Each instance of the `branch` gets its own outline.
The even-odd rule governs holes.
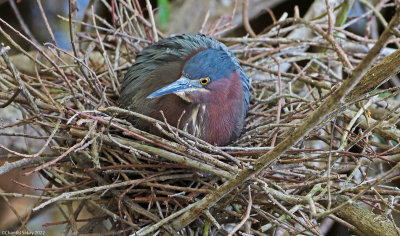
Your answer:
[[[394,76],[400,72],[400,49],[399,49],[393,53],[387,57],[386,57],[378,64],[369,70],[354,89],[346,96],[345,101],[348,102],[354,100],[360,96],[364,95],[373,90],[385,82],[393,76]]]

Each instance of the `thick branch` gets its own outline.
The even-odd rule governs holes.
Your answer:
[[[369,92],[373,90],[383,83],[385,82],[393,76],[400,72],[400,49],[399,49],[381,61],[381,62],[369,70],[362,79],[352,91],[346,96],[345,101],[348,102],[353,100],[360,96],[364,95]]]

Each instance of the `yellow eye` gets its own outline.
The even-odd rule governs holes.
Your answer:
[[[209,83],[210,79],[208,78],[201,78],[200,80],[200,84],[205,85]]]

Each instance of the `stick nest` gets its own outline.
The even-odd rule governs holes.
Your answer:
[[[204,25],[203,31],[228,45],[240,61],[251,81],[251,105],[246,121],[246,129],[240,138],[229,146],[215,147],[167,124],[117,107],[120,81],[140,50],[164,36],[152,23],[152,14],[148,21],[136,8],[122,4],[115,15],[116,20],[112,26],[93,12],[87,11],[86,22],[73,21],[74,11],[68,20],[71,28],[73,51],[65,51],[50,43],[40,46],[19,34],[36,49],[31,52],[21,51],[19,55],[8,57],[8,46],[1,47],[0,80],[0,99],[2,107],[13,106],[23,114],[23,119],[3,126],[8,129],[28,125],[37,133],[2,133],[2,137],[11,136],[37,141],[39,147],[31,152],[14,150],[0,143],[0,147],[8,152],[7,161],[0,168],[0,175],[20,167],[26,175],[36,173],[47,181],[32,212],[57,205],[64,215],[66,222],[45,222],[49,224],[63,224],[73,232],[86,233],[95,232],[152,234],[158,231],[174,234],[176,230],[184,234],[243,232],[254,235],[283,229],[293,234],[319,235],[328,217],[359,233],[366,234],[379,223],[390,233],[396,231],[391,212],[398,212],[400,191],[391,184],[398,174],[400,129],[397,124],[399,117],[398,87],[390,85],[398,82],[397,77],[377,90],[379,85],[390,78],[387,74],[382,76],[376,71],[368,72],[357,86],[337,104],[336,110],[318,110],[353,72],[377,41],[369,38],[357,36],[335,25],[332,15],[347,14],[325,7],[325,14],[310,21],[296,16],[281,19],[254,37],[221,37],[223,33],[233,27],[231,18],[222,18],[216,22]],[[306,131],[301,138],[267,163],[257,173],[235,183],[229,191],[222,192],[220,186],[229,181],[234,182],[237,174],[255,169],[254,163],[305,124],[306,119],[316,112],[325,113],[324,119]],[[136,116],[151,123],[163,133],[162,138],[137,129],[125,120],[128,116]],[[200,212],[191,210],[209,195],[220,191],[222,195]],[[395,50],[384,48],[373,65],[377,65]],[[183,214],[194,219],[180,226],[178,221]],[[372,86],[361,84],[369,75],[376,82]],[[360,220],[354,220],[356,215],[370,220],[368,224]],[[7,45],[19,48],[10,36]],[[80,219],[84,211],[90,212],[90,218]],[[392,38],[387,41],[396,46],[400,40]],[[378,7],[389,7],[390,3]],[[373,10],[366,17],[372,17]]]

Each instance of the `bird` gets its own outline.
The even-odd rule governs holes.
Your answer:
[[[171,125],[179,128],[213,145],[221,146],[229,144],[240,136],[244,128],[245,118],[249,108],[250,92],[250,82],[244,71],[230,49],[222,43],[208,36],[201,34],[180,34],[163,39],[143,49],[136,57],[134,64],[129,68],[122,81],[120,95],[120,105],[124,108],[152,117],[161,121],[165,119]],[[149,122],[134,118],[129,121],[137,127],[155,134],[160,132]]]

